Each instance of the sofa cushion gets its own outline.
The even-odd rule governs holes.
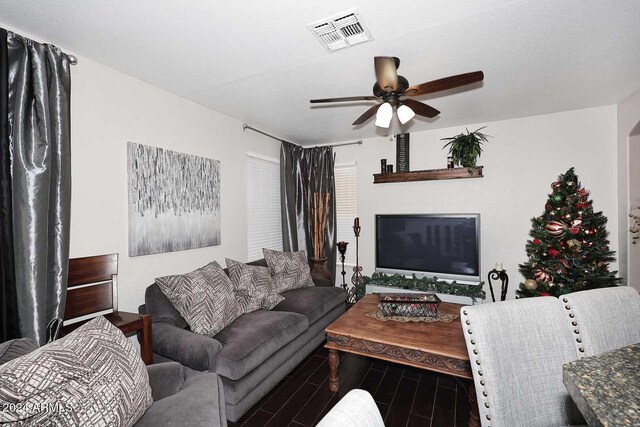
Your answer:
[[[243,313],[248,313],[262,308],[263,309],[269,310],[285,299],[275,291],[273,276],[271,274],[271,270],[267,267],[249,265],[226,258],[226,262],[230,278],[234,286],[234,293]]]
[[[222,350],[217,354],[215,371],[219,374],[232,380],[238,380],[261,364],[277,351],[306,331],[309,325],[307,318],[301,314],[278,311],[257,310],[253,312],[244,314],[238,318],[213,338],[223,344]]]
[[[151,392],[147,371],[134,344],[103,317],[98,317],[86,323],[65,337],[0,366],[0,401],[16,404],[0,412],[0,423],[12,423],[30,425],[94,425],[129,426],[139,419],[152,402]]]
[[[37,344],[33,339],[29,338],[21,338],[4,342],[0,344],[0,366],[16,358],[29,353],[34,350],[38,348]]]
[[[309,264],[304,250],[296,252],[282,252],[263,248],[263,252],[266,261],[274,277],[276,293],[281,293],[288,290],[300,288],[313,287],[314,283],[311,277]]]
[[[145,294],[145,307],[147,314],[149,314],[154,322],[167,322],[182,329],[187,328],[188,324],[172,304],[160,288],[156,282],[146,289]]]
[[[161,277],[156,279],[157,284],[172,304],[187,322],[192,331],[203,335],[212,336],[216,334],[233,321],[241,313],[233,292],[233,284],[218,263],[214,261],[199,269],[187,274]]]
[[[338,287],[313,287],[287,291],[281,294],[286,299],[276,306],[273,310],[278,311],[299,313],[306,316],[311,325],[327,313],[337,306],[345,303],[346,297],[344,290]]]

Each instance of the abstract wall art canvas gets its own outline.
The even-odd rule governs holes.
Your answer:
[[[129,240],[129,256],[136,256],[220,245],[220,161],[165,149],[129,142],[128,147]]]

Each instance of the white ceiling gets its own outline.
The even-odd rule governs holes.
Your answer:
[[[371,120],[355,128],[351,124],[371,103],[336,104],[311,107],[308,99],[343,96],[370,95],[374,81],[373,56],[398,56],[401,60],[400,72],[411,84],[482,69],[486,79],[481,87],[442,96],[419,97],[442,112],[437,119],[414,118],[405,130],[416,131],[617,103],[640,87],[640,0],[472,0],[318,1],[106,0],[4,0],[0,5],[0,23],[136,77],[286,139],[305,144],[344,141],[382,135]],[[308,30],[306,25],[356,6],[375,40],[329,54]]]

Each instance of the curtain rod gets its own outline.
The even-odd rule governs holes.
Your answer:
[[[278,141],[283,142],[293,143],[277,137],[258,129],[251,126],[245,123],[243,123],[242,128],[244,132],[248,129],[261,134],[268,137]],[[293,144],[296,145],[298,144]]]
[[[291,142],[277,137],[263,131],[255,128],[243,122],[242,128],[244,132],[248,129],[261,134],[268,137],[281,142],[287,142],[296,145],[300,144],[295,144]],[[357,141],[341,143],[333,143],[316,145],[316,147],[335,147],[351,145],[360,145],[363,143],[362,140],[357,140]]]

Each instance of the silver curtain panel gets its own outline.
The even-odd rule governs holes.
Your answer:
[[[283,230],[283,250],[288,251],[305,250],[308,257],[312,256],[313,252],[312,238],[313,234],[313,222],[312,209],[314,192],[330,193],[329,211],[327,216],[326,239],[324,256],[328,259],[325,266],[335,281],[336,263],[336,220],[334,170],[334,156],[332,147],[321,147],[305,148],[282,141],[280,157],[282,218]]]
[[[31,337],[43,345],[46,340],[46,326],[52,319],[63,318],[66,291],[69,242],[71,176],[70,165],[70,76],[69,63],[65,54],[55,46],[38,43],[8,31],[7,36],[9,75],[8,123],[11,151],[13,226],[16,290],[20,333],[25,337]]]

